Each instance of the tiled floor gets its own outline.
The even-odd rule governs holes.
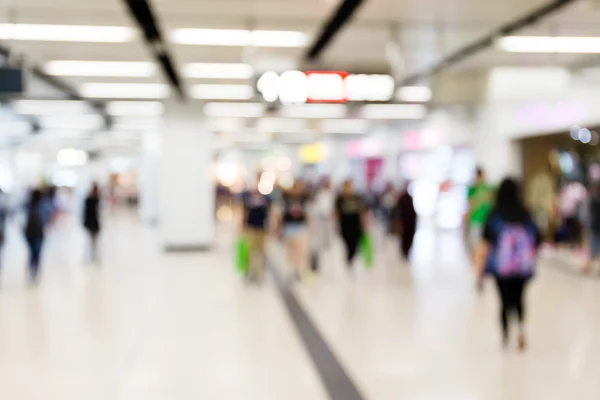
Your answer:
[[[225,239],[213,253],[167,255],[162,253],[157,232],[140,226],[131,215],[110,217],[103,239],[103,260],[100,268],[84,263],[84,239],[72,220],[63,220],[49,237],[41,282],[38,288],[28,288],[25,282],[25,250],[15,231],[6,249],[0,283],[0,399],[123,400],[227,399],[286,400],[328,399],[320,379],[294,329],[272,282],[260,288],[244,286],[232,270],[230,244]],[[495,289],[490,281],[482,296],[476,293],[458,234],[437,235],[423,230],[417,241],[412,268],[394,262],[392,242],[380,253],[374,271],[357,270],[350,277],[340,265],[339,248],[323,255],[321,278],[313,277],[294,288],[298,298],[366,398],[386,400],[555,399],[596,400],[600,395],[600,282],[542,267],[529,292],[530,348],[524,355],[513,350],[504,353],[499,346]],[[282,269],[282,251],[273,245],[271,259]]]

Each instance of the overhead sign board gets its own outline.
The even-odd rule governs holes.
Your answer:
[[[350,74],[344,71],[287,71],[280,74],[273,72],[267,72],[258,79],[257,88],[265,101],[270,102],[280,101],[284,104],[307,103],[343,103],[355,101],[360,102],[384,102],[393,99],[395,87],[394,79],[389,75],[365,74]]]
[[[21,69],[10,68],[4,67],[0,67],[0,95],[12,94],[21,94],[24,89],[23,77],[23,73]]]

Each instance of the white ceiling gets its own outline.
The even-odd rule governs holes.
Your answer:
[[[389,73],[389,65],[386,59],[386,47],[393,37],[399,42],[406,75],[423,70],[444,56],[489,32],[494,28],[512,20],[547,2],[549,0],[506,0],[492,4],[488,1],[474,0],[366,0],[351,23],[340,32],[326,50],[316,66],[365,73]],[[179,28],[202,28],[284,30],[305,32],[313,40],[339,0],[151,0],[166,38],[172,30]],[[0,23],[130,26],[137,29],[121,0],[12,0],[10,7],[5,3],[0,4]],[[152,61],[145,44],[139,36],[129,43],[11,42],[11,46],[41,64],[53,60],[123,61]],[[170,44],[170,52],[180,70],[185,63],[198,62],[224,63],[249,62],[255,65],[281,63],[292,66],[300,64],[306,48],[257,48],[252,51],[239,47],[199,46]],[[448,73],[479,74],[497,66],[525,66],[558,65],[570,67],[595,65],[598,55],[580,55],[518,54],[504,52],[496,48],[489,48],[452,68]],[[600,36],[600,5],[598,0],[580,0],[544,21],[519,33],[525,35],[557,35]],[[121,82],[160,83],[165,81],[159,72],[155,76],[142,78],[78,77],[60,77],[75,87],[87,82]],[[199,83],[245,83],[239,80],[186,79],[188,85]],[[28,94],[32,97],[48,97],[48,88],[36,84]]]
[[[318,66],[360,72],[385,72],[390,70],[385,56],[386,46],[392,36],[398,38],[407,74],[420,71],[446,54],[483,35],[494,27],[511,20],[542,4],[548,0],[506,0],[490,6],[489,2],[477,0],[368,0],[358,11],[356,18],[339,34],[320,59]],[[175,28],[216,28],[280,30],[297,30],[307,33],[312,39],[316,36],[325,19],[332,12],[337,0],[152,0],[165,35]],[[134,26],[121,0],[15,0],[10,8],[0,5],[0,22],[93,25]],[[133,42],[113,44],[97,43],[33,42],[15,42],[10,44],[40,63],[51,60],[151,61],[143,42],[139,38]],[[301,61],[305,48],[257,48],[252,54],[240,47],[190,46],[171,44],[171,53],[179,65],[190,62],[235,62],[250,61],[255,63],[281,61],[291,64]],[[581,0],[538,25],[526,30],[522,34],[600,35],[599,9],[592,0]],[[511,54],[495,49],[489,49],[458,65],[460,69],[475,70],[487,69],[496,66],[560,64],[569,66],[585,62],[593,57],[583,55]],[[75,85],[98,80],[98,78],[66,78]],[[150,78],[134,78],[135,82],[161,82],[161,75]],[[107,82],[132,81],[132,78],[101,78]]]

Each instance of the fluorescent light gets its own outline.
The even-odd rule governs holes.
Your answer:
[[[407,86],[405,87],[401,87],[397,90],[396,95],[397,100],[401,101],[410,102],[427,102],[431,100],[432,94],[431,90],[427,87],[423,86]]]
[[[45,70],[49,75],[64,76],[99,77],[100,76],[111,77],[149,77],[154,75],[156,71],[155,65],[150,62],[126,62],[104,61],[74,61],[59,60],[48,62],[45,66]]]
[[[592,53],[600,53],[600,37],[563,37],[541,36],[509,36],[499,39],[497,43],[499,47],[505,51],[523,53]]]
[[[291,31],[270,31],[258,30],[252,32],[250,45],[258,47],[305,47],[308,41],[307,35],[301,32]]]
[[[6,137],[7,136],[19,136],[28,134],[32,132],[32,127],[30,123],[26,121],[18,120],[14,120],[4,121],[0,121],[0,123],[2,126],[2,136]]]
[[[60,165],[67,166],[82,166],[86,164],[88,160],[88,155],[85,151],[77,149],[63,149],[58,152],[57,157],[57,161]]]
[[[192,63],[184,66],[184,75],[189,78],[223,79],[248,79],[252,77],[254,73],[252,66],[248,64],[224,63]]]
[[[162,115],[164,111],[164,106],[161,102],[155,101],[112,101],[107,106],[107,110],[108,114],[116,116],[149,116]]]
[[[138,131],[142,130],[147,131],[152,130],[154,131],[159,130],[161,122],[161,118],[152,118],[126,117],[124,118],[119,118],[114,121],[112,125],[112,128],[117,131],[132,131],[130,130]]]
[[[370,124],[369,120],[359,119],[334,119],[330,120],[323,120],[321,123],[321,131],[326,134],[365,134],[369,132]]]
[[[305,47],[308,41],[307,35],[301,32],[287,31],[255,31],[243,30],[221,29],[199,29],[185,28],[174,30],[171,34],[171,40],[176,43],[190,45],[227,46],[239,46],[243,47],[247,46],[266,47]]]
[[[211,119],[207,121],[207,125],[208,129],[214,132],[238,132],[245,128],[245,120],[241,119],[233,118],[217,118],[215,119]]]
[[[89,130],[101,129],[104,124],[104,120],[100,115],[92,114],[82,115],[63,116],[59,115],[45,115],[40,118],[39,119],[40,126],[44,129],[66,129]]]
[[[346,106],[341,104],[300,104],[296,105],[289,105],[282,108],[280,112],[281,116],[288,118],[344,118],[346,115]]]
[[[137,98],[166,98],[169,94],[169,89],[167,85],[163,84],[131,83],[85,83],[80,88],[80,92],[84,97],[95,98],[128,98],[132,99]]]
[[[262,116],[265,110],[265,105],[258,103],[207,103],[204,107],[204,111],[207,116],[214,117],[228,117],[251,118],[257,118]]]
[[[261,118],[257,123],[257,129],[259,132],[274,133],[292,133],[305,132],[307,128],[306,120],[300,119],[272,118]]]
[[[91,42],[120,43],[132,41],[135,35],[135,31],[131,28],[127,27],[105,26],[52,25],[16,24],[0,24],[0,39],[7,40],[36,41],[55,41],[78,42]]]
[[[372,104],[363,106],[361,110],[362,117],[368,119],[419,119],[424,118],[426,114],[426,110],[425,106],[418,104]]]
[[[203,84],[201,85],[196,85],[192,86],[190,92],[192,97],[196,99],[213,99],[236,100],[247,100],[252,98],[254,94],[254,89],[248,85],[230,85],[208,84]]]
[[[83,101],[55,100],[18,100],[12,103],[16,113],[27,115],[55,115],[59,114],[68,115],[72,115],[85,114],[91,112],[89,104]]]

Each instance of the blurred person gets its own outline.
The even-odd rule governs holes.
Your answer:
[[[42,198],[40,202],[40,211],[44,226],[51,225],[55,220],[57,214],[56,199],[56,192],[57,188],[54,186],[48,186],[43,190],[42,194]]]
[[[283,192],[282,197],[282,213],[280,223],[281,233],[285,241],[289,260],[292,264],[294,270],[293,273],[296,279],[300,280],[307,267],[309,250],[308,245],[308,223],[307,206],[309,198],[306,192],[303,182],[296,180],[291,188]]]
[[[414,205],[414,200],[409,190],[409,185],[407,184],[398,199],[396,204],[391,213],[391,224],[394,232],[400,234],[400,247],[401,253],[405,260],[409,259],[411,249],[412,249],[417,228],[417,223],[418,217]]]
[[[93,183],[91,190],[85,200],[84,207],[84,219],[83,224],[90,238],[90,258],[91,262],[98,262],[98,239],[101,228],[100,219],[100,206],[101,196],[99,187],[97,183]]]
[[[582,183],[574,181],[566,184],[562,187],[559,197],[559,207],[562,220],[562,229],[564,233],[563,239],[570,248],[574,250],[581,247],[583,238],[583,225],[581,219],[581,215],[584,210],[587,196],[587,191]]]
[[[589,199],[589,246],[590,252],[588,261],[584,269],[584,272],[591,272],[593,265],[600,262],[600,184],[595,184],[590,188]]]
[[[491,185],[487,184],[485,173],[482,168],[477,168],[476,173],[475,181],[473,185],[469,187],[467,196],[469,207],[466,217],[466,224],[467,242],[469,250],[473,259],[482,237],[483,229],[494,200],[494,191]]]
[[[316,236],[319,244],[323,246],[323,248],[329,248],[331,242],[332,230],[332,221],[336,200],[336,196],[329,178],[325,178],[316,193],[314,201],[316,223],[317,227],[317,234]]]
[[[43,216],[43,202],[44,196],[41,190],[36,189],[32,191],[28,204],[26,214],[25,237],[29,251],[29,259],[30,281],[33,284],[37,283],[39,272],[40,261],[44,238],[44,230],[45,226]]]
[[[3,249],[5,241],[6,233],[6,223],[8,216],[8,206],[6,197],[3,191],[0,188],[0,268],[2,265],[2,261]]]
[[[527,284],[534,274],[537,251],[541,243],[541,237],[532,217],[524,204],[518,183],[512,179],[505,179],[500,185],[495,203],[484,226],[483,238],[476,252],[476,265],[478,269],[479,281],[486,272],[492,274],[496,280],[501,306],[500,316],[502,332],[502,342],[505,347],[509,341],[509,323],[512,314],[516,314],[518,321],[518,349],[525,350],[527,343],[525,333],[525,313],[524,294]]]
[[[265,243],[267,235],[267,225],[271,203],[271,199],[266,195],[261,194],[258,189],[259,178],[256,184],[247,191],[242,194],[242,232],[248,243],[249,251],[249,265],[247,279],[251,282],[261,283],[264,278],[266,262]]]
[[[386,234],[389,234],[391,231],[390,221],[391,222],[392,211],[396,205],[398,200],[398,194],[394,185],[391,182],[386,184],[386,186],[378,201],[379,211],[380,212],[382,221],[383,221]]]
[[[360,239],[365,231],[368,215],[368,208],[364,201],[355,191],[352,180],[347,180],[343,183],[341,191],[335,202],[335,212],[337,217],[339,232],[345,246],[346,262],[349,270],[352,266],[354,258],[358,250]]]

